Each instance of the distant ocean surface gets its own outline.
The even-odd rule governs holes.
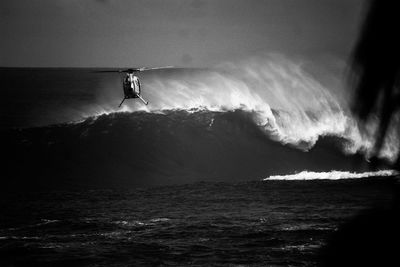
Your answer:
[[[1,120],[0,133],[2,148],[0,202],[0,266],[292,266],[313,266],[317,264],[318,252],[340,225],[365,209],[390,203],[393,199],[393,177],[396,173],[388,167],[398,153],[398,135],[390,130],[376,170],[371,170],[367,159],[373,147],[373,121],[369,128],[361,129],[348,111],[343,95],[328,88],[326,83],[287,59],[271,57],[268,64],[248,61],[244,68],[228,65],[218,69],[172,69],[141,74],[143,97],[151,103],[147,107],[136,101],[127,100],[121,109],[116,108],[122,98],[120,74],[99,74],[93,69],[0,69]]]

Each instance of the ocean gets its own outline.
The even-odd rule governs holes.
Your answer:
[[[364,180],[318,181],[259,181],[232,183],[222,182],[202,182],[182,185],[164,186],[130,190],[98,190],[34,192],[1,195],[0,248],[0,266],[316,266],[320,249],[341,224],[363,211],[372,207],[389,205],[392,200],[392,183],[385,180]]]
[[[317,73],[285,58],[274,56],[266,59],[219,66],[213,69],[174,69],[151,71],[140,74],[143,97],[151,103],[146,107],[140,101],[126,100],[121,109],[117,107],[122,98],[121,75],[112,73],[96,73],[96,69],[0,69],[1,97],[0,130],[2,146],[0,221],[0,266],[317,266],[321,257],[321,251],[344,224],[371,209],[392,207],[395,197],[395,172],[388,167],[397,155],[399,140],[396,131],[390,130],[381,154],[379,164],[372,167],[368,160],[373,150],[373,131],[376,127],[376,120],[372,120],[366,128],[361,127],[349,111],[346,94],[338,89],[337,81],[327,74]],[[393,122],[395,128],[398,120],[396,116]]]

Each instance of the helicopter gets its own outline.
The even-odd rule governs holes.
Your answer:
[[[96,71],[97,72],[105,73],[104,72],[110,73],[108,72],[117,73],[126,73],[125,77],[122,78],[122,84],[124,95],[124,96],[121,102],[118,107],[120,108],[126,99],[133,99],[137,98],[142,101],[147,106],[149,102],[144,99],[141,94],[141,84],[139,79],[137,75],[138,72],[160,69],[173,68],[173,66],[164,66],[166,67],[145,68],[147,67],[137,68],[132,68],[121,70],[116,70]]]

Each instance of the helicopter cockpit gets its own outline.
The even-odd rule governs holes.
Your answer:
[[[138,95],[140,95],[140,82],[138,78],[131,73],[127,73],[126,77],[125,77],[123,85],[125,98],[138,98]]]

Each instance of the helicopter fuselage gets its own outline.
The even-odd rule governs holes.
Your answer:
[[[141,97],[141,85],[138,77],[133,74],[135,73],[128,72],[123,82],[124,98],[120,104],[119,107],[121,106],[125,99],[138,98],[146,105],[149,103]]]

